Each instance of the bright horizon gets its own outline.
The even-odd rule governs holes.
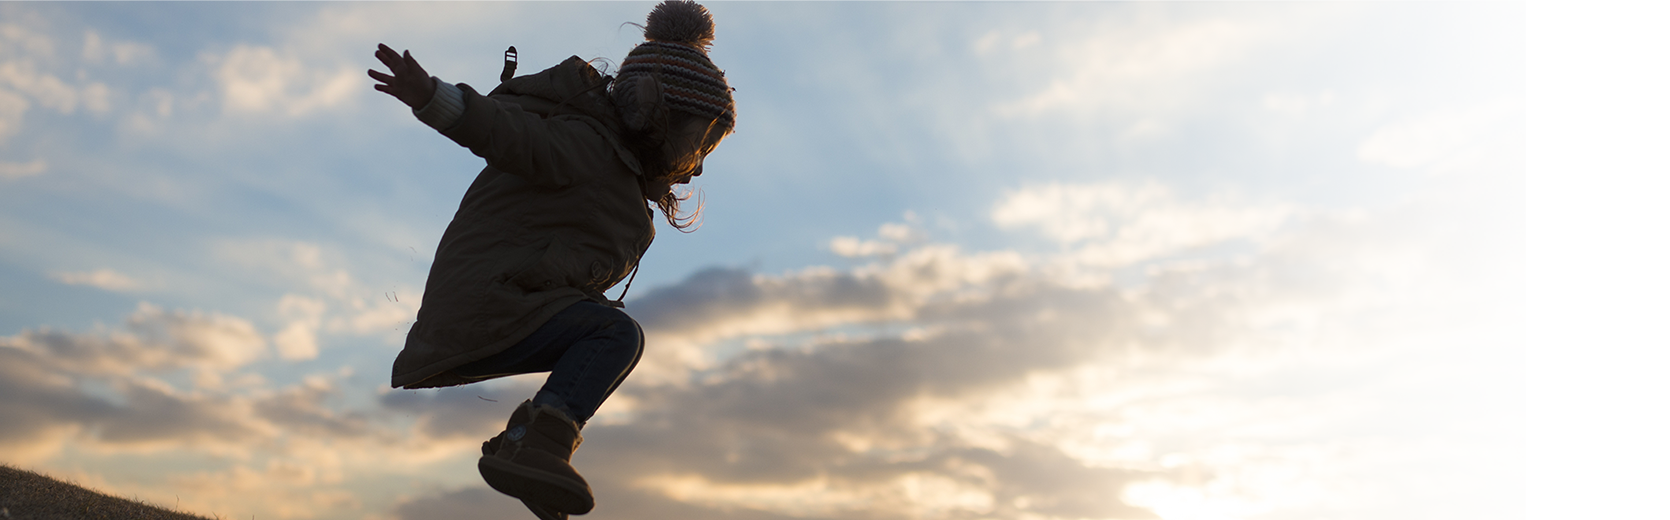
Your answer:
[[[661,225],[626,302],[649,335],[644,361],[588,428],[575,460],[599,497],[591,518],[1234,519],[1466,519],[1523,515],[1525,6],[1509,3],[712,3],[718,34],[711,56],[737,90],[738,130],[705,163],[703,228],[685,235]],[[577,55],[610,68],[641,38],[634,27],[654,3],[0,3],[0,417],[0,461],[163,505],[225,518],[416,519],[533,515],[480,482],[473,455],[543,375],[427,392],[389,389],[389,366],[417,309],[434,246],[481,161],[427,128],[364,77],[377,42],[410,52],[440,79],[492,88],[505,46],[516,45],[524,75]]]

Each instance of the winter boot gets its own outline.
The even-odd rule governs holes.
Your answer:
[[[582,442],[577,425],[563,410],[543,405],[534,405],[531,401],[522,403],[513,414],[505,431],[483,445],[484,456],[478,461],[478,469],[486,482],[496,490],[519,499],[541,518],[558,518],[560,514],[585,514],[593,508],[594,500],[588,484],[568,462],[574,450]]]
[[[483,457],[494,457],[504,443],[507,432],[519,426],[525,426],[529,421],[529,411],[532,401],[524,401],[513,413],[507,424],[505,430],[482,444]],[[540,520],[567,520],[569,515],[548,508],[537,503],[526,500],[522,500],[525,506]]]
[[[508,431],[520,426],[526,425],[529,421],[529,409],[531,406],[531,400],[526,400],[517,407],[508,421],[505,430],[483,443],[482,448],[483,456],[490,457],[496,454],[503,443]]]

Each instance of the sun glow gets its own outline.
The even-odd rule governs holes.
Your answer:
[[[1180,486],[1164,482],[1144,482],[1128,486],[1123,493],[1124,500],[1133,505],[1148,508],[1164,520],[1238,520],[1245,517],[1248,509],[1247,504],[1239,500],[1215,496],[1200,488]]]

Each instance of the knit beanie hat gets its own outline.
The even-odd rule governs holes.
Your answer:
[[[735,126],[735,107],[725,75],[706,55],[714,37],[714,26],[711,15],[704,7],[690,0],[665,0],[648,15],[644,33],[647,41],[635,47],[621,64],[611,93],[618,107],[625,111],[633,110],[631,100],[641,78],[652,75],[659,81],[666,108],[714,120],[727,133]],[[636,127],[646,123],[647,114],[629,114],[624,114],[631,125]]]

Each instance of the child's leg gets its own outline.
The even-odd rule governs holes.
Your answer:
[[[643,352],[644,340],[641,327],[621,310],[586,301],[585,319],[598,325],[594,334],[570,345],[554,366],[546,382],[533,398],[534,405],[546,405],[565,409],[579,426],[583,426],[609,396],[613,393],[636,366]]]
[[[524,340],[496,355],[455,368],[454,372],[466,376],[477,376],[551,372],[549,378],[533,399],[534,403],[561,409],[582,426],[635,367],[641,356],[644,345],[642,329],[624,311],[583,300],[565,309]]]
[[[583,514],[591,510],[595,502],[586,481],[568,462],[580,442],[579,429],[638,363],[643,347],[643,332],[634,320],[619,310],[584,300],[563,310],[523,341],[494,356],[453,369],[462,376],[502,375],[550,371],[549,378],[533,399],[515,409],[504,432],[483,444],[483,456],[477,464],[485,481],[495,489],[524,501],[541,520],[559,520],[566,514]]]

